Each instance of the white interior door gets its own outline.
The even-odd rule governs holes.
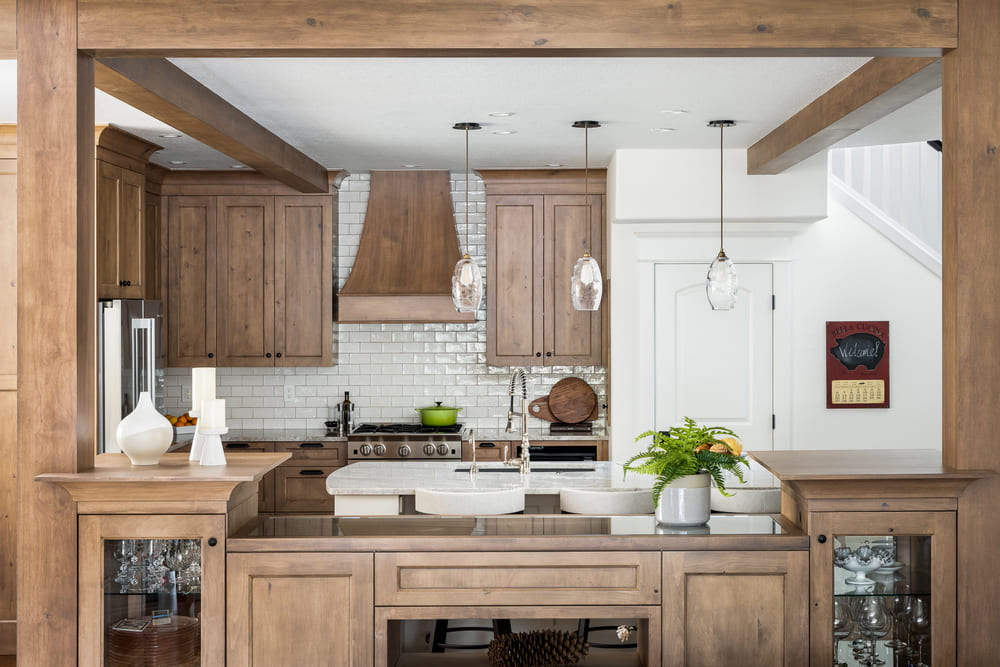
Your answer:
[[[690,417],[697,422],[728,427],[738,434],[748,450],[773,450],[773,370],[772,315],[773,269],[770,263],[736,264],[740,287],[736,307],[729,311],[713,311],[708,303],[705,288],[707,264],[675,264],[657,263],[655,267],[654,422],[659,431]]]

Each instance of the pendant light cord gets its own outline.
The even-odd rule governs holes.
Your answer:
[[[585,128],[585,197],[584,206],[587,213],[588,223],[585,228],[587,229],[586,243],[585,247],[584,256],[589,256],[589,220],[590,216],[589,193],[589,126]]]
[[[720,130],[720,255],[724,255],[723,238],[723,219],[724,183],[723,172],[724,168],[723,163],[723,139],[724,125],[720,124],[719,128]]]
[[[469,128],[465,127],[466,159],[466,168],[465,205],[465,251],[467,255],[469,252]]]

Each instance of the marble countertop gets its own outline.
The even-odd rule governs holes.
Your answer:
[[[523,476],[515,469],[498,462],[479,463],[479,473],[474,481],[468,472],[456,472],[456,469],[468,469],[469,462],[452,461],[359,462],[336,470],[327,477],[326,488],[331,495],[413,495],[417,489],[464,491],[482,490],[487,491],[520,488],[527,494],[556,495],[564,488],[594,489],[617,489],[652,488],[653,477],[631,473],[623,479],[622,464],[615,462],[541,462],[533,464],[531,472]],[[572,469],[566,472],[546,472],[551,468]],[[489,472],[506,468],[507,472]]]

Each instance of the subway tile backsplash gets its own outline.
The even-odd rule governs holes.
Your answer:
[[[506,425],[510,368],[488,366],[485,360],[486,338],[485,301],[474,323],[384,324],[334,324],[334,355],[339,363],[329,368],[218,368],[217,373],[217,396],[227,401],[227,422],[230,429],[279,429],[324,428],[324,421],[335,418],[336,407],[347,390],[356,406],[356,423],[383,421],[419,421],[415,408],[433,405],[435,401],[462,409],[459,420],[477,429],[497,429]],[[342,182],[339,197],[339,239],[337,289],[342,287],[352,268],[363,226],[370,184],[369,173],[353,174]],[[557,366],[529,368],[529,399],[546,395],[557,380],[575,375],[587,381],[597,393],[599,405],[606,404],[606,369],[601,366]],[[484,182],[473,174],[469,194],[469,253],[478,260],[485,276],[486,234],[486,203]],[[191,371],[187,368],[166,369],[166,412],[179,415],[190,408]],[[465,173],[452,173],[451,186],[460,246],[465,247]],[[596,427],[604,426],[605,411],[602,407]]]

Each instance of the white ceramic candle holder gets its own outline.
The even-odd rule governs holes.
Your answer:
[[[189,461],[200,461],[203,449],[204,441],[204,435],[200,423],[200,411],[192,410],[188,412],[190,416],[199,420],[196,424],[189,456]]]
[[[201,430],[205,437],[203,447],[200,458],[200,464],[204,466],[213,466],[226,465],[226,459],[220,436],[228,432],[228,428],[211,429],[207,428]]]

